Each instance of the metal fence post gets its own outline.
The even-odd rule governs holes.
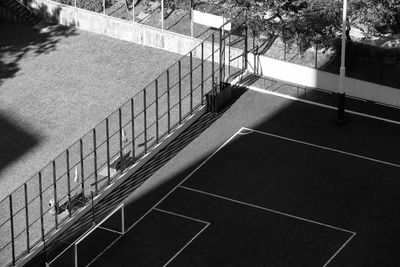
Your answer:
[[[67,185],[68,203],[71,203],[71,194],[70,177],[70,168],[69,155],[69,151],[67,148],[66,153],[66,158],[67,176]],[[69,217],[71,217],[71,205],[68,205],[68,209]]]
[[[82,192],[84,192],[84,170],[83,153],[83,142],[81,138],[80,140],[80,158],[81,174],[81,184]]]
[[[131,122],[132,140],[132,157],[135,162],[135,125],[134,118],[135,120],[134,105],[134,100],[135,99],[131,98]]]
[[[28,203],[27,185],[28,184],[24,183],[24,190],[25,208],[25,215],[26,233],[26,237],[27,251],[29,254],[30,250],[30,243],[29,226],[29,220]]]
[[[58,229],[58,214],[57,206],[58,208],[57,190],[57,184],[56,169],[56,165],[54,159],[52,162],[53,175],[53,179],[54,201],[54,212],[55,228]]]
[[[179,89],[179,107],[179,124],[181,124],[182,120],[182,94],[181,75],[181,62],[179,59],[178,64],[178,76],[179,80],[178,83]]]
[[[120,166],[120,174],[122,174],[124,169],[123,154],[122,137],[122,112],[120,107],[118,111],[119,117],[119,144]]]
[[[248,32],[247,15],[247,9],[245,12],[246,23],[245,21],[245,46],[244,57],[245,55],[244,61],[245,59],[244,65],[244,69],[247,70],[248,66]]]
[[[214,83],[215,76],[214,73],[215,72],[214,67],[215,60],[214,59],[214,44],[215,38],[213,33],[212,36],[212,47],[211,51],[212,57],[212,66],[211,64],[212,69],[211,78],[212,78],[211,85],[212,83],[212,88],[211,88],[214,95],[216,94]]]
[[[223,75],[224,68],[223,63],[224,65],[223,58],[223,33],[222,26],[219,30],[219,38],[220,36],[219,45],[219,81],[220,89],[222,88],[223,78],[224,80]]]
[[[168,68],[166,75],[167,73],[167,112],[168,128],[168,134],[170,134],[170,81],[169,70]]]
[[[93,146],[94,162],[94,169],[95,187],[95,193],[97,196],[98,192],[98,181],[97,164],[97,153],[96,136],[96,130],[97,129],[93,128]]]
[[[43,203],[42,186],[42,176],[40,170],[38,174],[39,188],[39,196],[40,208],[40,212],[41,230],[41,234],[42,242],[45,243],[44,225],[43,214]]]
[[[156,79],[155,82],[155,96],[156,114],[156,122],[155,120],[156,124],[156,142],[158,145],[159,141],[159,112],[158,93],[158,79]]]
[[[205,104],[204,103],[204,40],[201,44],[201,105]]]
[[[111,182],[110,165],[110,156],[109,139],[109,122],[107,117],[106,120],[106,138],[107,162],[107,170],[108,180],[108,184],[109,186]]]
[[[10,222],[11,237],[12,251],[12,264],[15,265],[15,247],[14,232],[14,228],[13,211],[12,194],[10,194],[9,197],[9,204]]]
[[[147,88],[143,89],[143,99],[144,115],[144,153],[147,154],[147,118],[146,95],[146,89]]]
[[[193,70],[192,55],[192,51],[190,51],[190,114],[194,113],[193,112]]]

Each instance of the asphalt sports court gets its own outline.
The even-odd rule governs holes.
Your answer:
[[[234,135],[198,166],[183,180],[138,220],[126,228],[124,235],[101,229],[96,230],[79,244],[78,253],[79,267],[90,263],[94,266],[145,266],[325,266],[334,262],[336,257],[342,253],[347,255],[346,250],[357,237],[356,229],[373,236],[372,230],[359,225],[373,223],[375,210],[362,209],[370,196],[387,178],[400,176],[400,166],[395,164],[287,137],[242,127]],[[67,251],[54,262],[55,266],[71,266],[74,262],[74,251]],[[384,200],[373,199],[376,208],[388,204]],[[115,216],[114,227],[120,223]]]

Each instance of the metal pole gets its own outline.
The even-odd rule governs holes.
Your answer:
[[[71,217],[71,204],[70,206],[71,200],[71,194],[70,177],[70,170],[69,155],[69,151],[67,148],[66,153],[66,158],[67,176],[67,183],[68,205],[68,209],[69,217]]]
[[[161,29],[164,30],[164,0],[161,0]]]
[[[170,80],[169,71],[168,69],[166,74],[167,76],[167,112],[168,128],[168,134],[170,134]]]
[[[24,187],[25,205],[25,213],[26,235],[27,251],[29,254],[30,250],[30,244],[29,227],[29,220],[28,203],[27,187],[26,183],[24,183]]]
[[[190,19],[191,33],[191,37],[195,36],[194,35],[194,29],[193,14],[193,0],[190,0]]]
[[[81,174],[81,184],[82,192],[84,192],[84,170],[83,153],[83,142],[81,138],[80,140],[80,158]]]
[[[156,113],[156,117],[155,121],[156,125],[156,142],[158,145],[159,141],[159,110],[159,106],[158,97],[159,99],[158,92],[158,79],[156,79],[155,82],[155,97]]]
[[[202,42],[201,45],[201,105],[205,104],[204,103],[204,42]]]
[[[132,157],[134,161],[135,159],[135,131],[134,114],[134,100],[135,99],[131,98],[131,122],[132,130],[131,128],[132,134]]]
[[[120,158],[120,174],[124,173],[123,172],[123,154],[122,137],[122,112],[120,107],[118,111],[119,117],[119,144],[120,152],[119,150]]]
[[[213,33],[212,36],[212,52],[211,50],[212,58],[212,63],[211,68],[212,66],[212,72],[211,76],[212,80],[211,85],[212,83],[212,91],[214,96],[216,93],[216,89],[214,83],[214,78],[215,80],[214,73],[214,38],[215,38]]]
[[[107,171],[108,179],[108,183],[109,185],[111,181],[110,172],[110,156],[109,139],[109,122],[107,117],[106,120],[106,142],[107,158]]]
[[[39,191],[40,213],[41,230],[41,234],[42,242],[45,243],[44,227],[43,210],[43,203],[42,186],[42,179],[41,172],[39,172],[38,175],[39,187]]]
[[[247,70],[248,68],[248,33],[247,16],[247,9],[245,12],[246,23],[245,21],[245,52],[244,50],[245,55],[243,56],[245,56],[244,61],[245,59],[244,66],[244,70]]]
[[[106,15],[106,11],[105,0],[103,0],[103,14]]]
[[[132,0],[132,17],[133,15],[132,21],[135,22],[135,0]]]
[[[223,80],[223,63],[224,65],[223,58],[223,38],[223,28],[220,28],[219,31],[220,38],[219,43],[219,77],[219,81],[220,89],[221,91]]]
[[[192,51],[190,51],[190,114],[194,113],[193,112],[193,68],[192,55]]]
[[[182,94],[181,75],[181,62],[179,59],[178,64],[178,75],[179,81],[178,86],[179,86],[178,90],[179,96],[179,124],[181,124],[182,120]]]
[[[12,198],[12,194],[10,194],[9,197],[9,203],[10,221],[11,235],[12,253],[12,264],[15,265],[15,246],[14,233],[14,229],[13,212],[13,207]]]
[[[147,118],[146,95],[146,89],[143,89],[143,99],[144,115],[144,154],[148,153],[147,152]]]
[[[55,162],[53,159],[52,163],[53,171],[53,177],[54,201],[54,212],[55,228],[58,229],[58,217],[57,219],[58,213],[58,206],[57,191],[56,168]]]
[[[97,165],[97,153],[96,136],[96,131],[94,127],[93,132],[93,145],[94,163],[94,169],[95,187],[95,193],[97,196],[98,192],[98,182]]]
[[[341,54],[341,64],[340,68],[339,87],[338,93],[339,97],[338,102],[338,123],[342,124],[345,120],[345,91],[344,87],[345,71],[345,61],[346,53],[345,55],[346,45],[346,32],[347,10],[347,0],[343,0],[343,7],[342,28],[342,33]]]

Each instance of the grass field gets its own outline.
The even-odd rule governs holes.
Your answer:
[[[1,56],[0,60],[8,66],[13,65],[14,74],[10,75],[6,68],[2,69],[0,77],[1,104],[0,112],[2,128],[1,143],[3,153],[0,163],[0,195],[5,196],[20,185],[61,152],[159,75],[164,70],[178,60],[181,56],[163,51],[113,39],[77,30],[52,28],[45,32],[27,27],[9,24],[1,28],[0,49]]]

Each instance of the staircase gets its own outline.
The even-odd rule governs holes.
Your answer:
[[[40,18],[36,16],[31,8],[30,8],[21,1],[19,0],[0,0],[0,20],[3,20],[17,22],[28,25],[32,26],[40,22]]]

